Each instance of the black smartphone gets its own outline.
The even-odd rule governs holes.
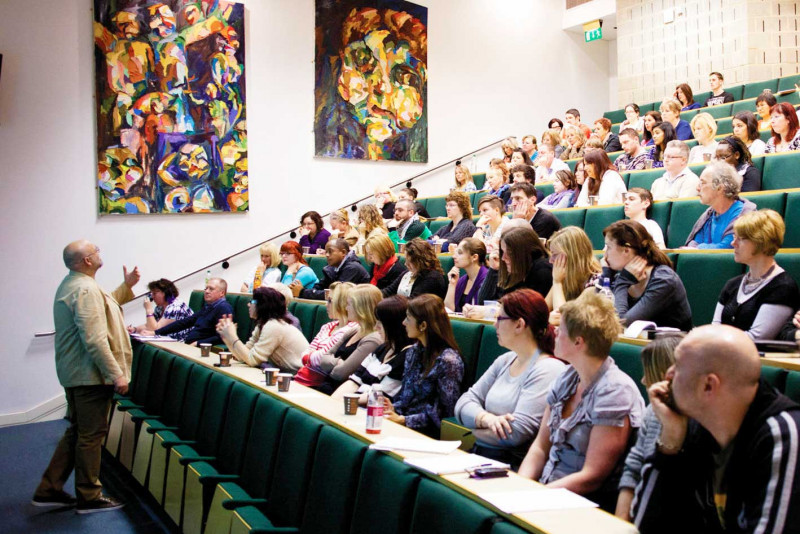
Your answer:
[[[491,478],[508,477],[508,469],[503,467],[479,467],[469,471],[471,478],[475,478],[484,479]]]

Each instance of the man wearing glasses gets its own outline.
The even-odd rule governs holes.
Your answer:
[[[688,168],[689,150],[688,145],[682,141],[673,140],[667,144],[664,154],[664,175],[656,180],[651,187],[651,192],[655,201],[696,196],[699,177]]]
[[[124,281],[113,293],[107,293],[95,281],[96,272],[103,266],[99,248],[84,239],[69,244],[63,251],[63,260],[69,272],[58,288],[54,302],[55,350],[56,370],[60,382],[65,389],[70,425],[61,439],[31,501],[34,506],[56,508],[76,505],[76,513],[83,514],[114,510],[122,507],[124,503],[103,494],[99,477],[101,462],[101,448],[108,429],[108,414],[114,393],[127,394],[131,371],[132,349],[124,321],[121,305],[133,298],[132,287],[139,281],[140,275],[136,266],[130,273],[123,265]],[[77,499],[64,491],[63,487],[74,468]]]
[[[201,343],[220,344],[222,340],[216,329],[217,324],[222,317],[233,314],[232,307],[225,297],[227,292],[227,284],[225,280],[218,278],[209,278],[204,290],[204,303],[201,309],[193,315],[173,322],[155,331],[154,334],[161,336],[184,330],[191,329],[183,342],[188,344],[197,345]],[[144,336],[151,333],[143,331]]]

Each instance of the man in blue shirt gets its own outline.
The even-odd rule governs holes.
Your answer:
[[[233,315],[233,309],[226,299],[227,285],[225,280],[218,278],[212,278],[207,282],[204,292],[204,305],[198,312],[191,316],[171,323],[155,331],[155,335],[165,335],[191,328],[186,338],[185,343],[194,345],[202,343],[220,344],[222,340],[216,330],[216,326],[220,318],[225,315]]]
[[[730,164],[722,161],[718,161],[708,165],[701,175],[698,187],[698,193],[702,204],[710,206],[701,216],[695,224],[686,241],[685,248],[712,249],[731,249],[734,236],[733,229],[734,222],[740,215],[756,210],[757,206],[748,200],[739,198],[742,178]]]

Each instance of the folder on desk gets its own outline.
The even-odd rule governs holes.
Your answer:
[[[494,467],[510,469],[510,465],[500,462],[475,454],[457,454],[444,457],[440,455],[416,458],[406,458],[404,462],[414,467],[427,472],[438,475],[444,475],[462,473],[470,469],[481,467]]]

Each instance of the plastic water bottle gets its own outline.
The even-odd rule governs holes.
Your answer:
[[[614,302],[614,296],[612,291],[610,287],[610,278],[604,277],[602,282],[602,286],[599,291],[600,294],[605,297]]]
[[[372,389],[368,395],[366,425],[366,433],[371,434],[376,434],[380,433],[383,419],[384,401],[382,392]]]
[[[209,282],[211,278],[211,271],[209,268],[206,272],[205,278],[204,285],[208,285]]]
[[[473,174],[477,172],[477,158],[476,154],[473,154],[471,158],[471,169],[470,169]]]

